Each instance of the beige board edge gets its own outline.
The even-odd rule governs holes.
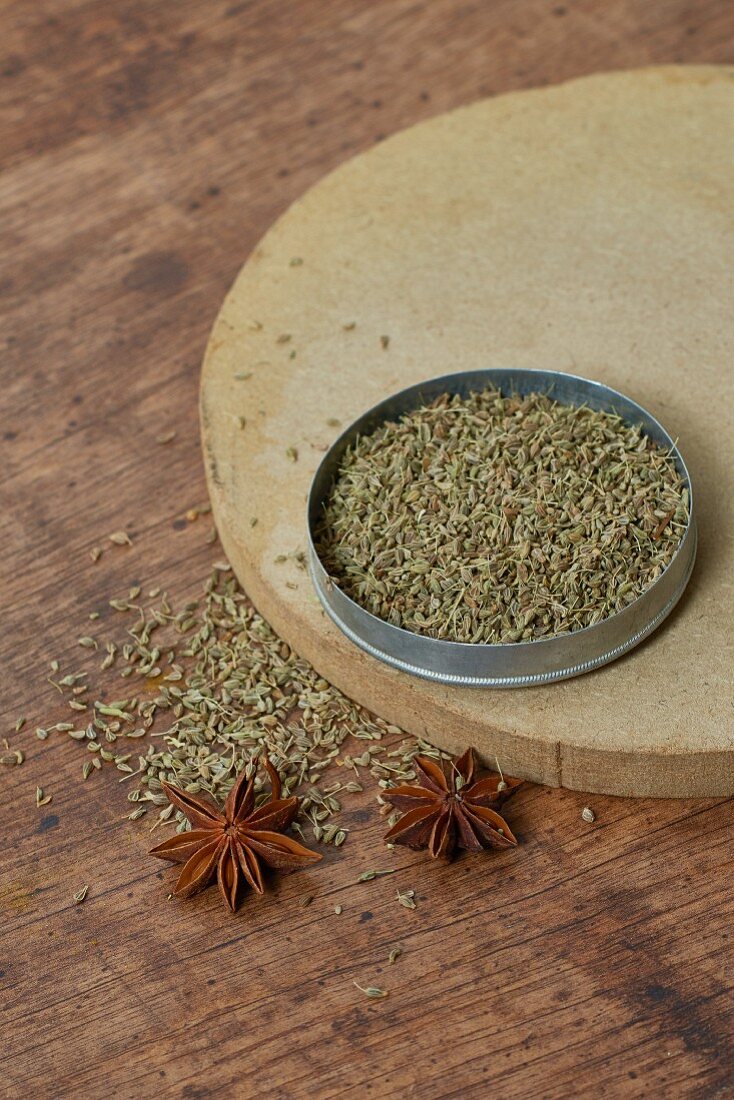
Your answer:
[[[223,443],[217,411],[228,390],[222,383],[219,353],[231,337],[226,304],[237,291],[237,280],[212,331],[202,372],[201,417],[207,476],[216,524],[226,553],[236,573],[257,608],[294,649],[311,661],[331,682],[353,698],[409,732],[428,736],[448,749],[458,751],[473,741],[490,762],[496,753],[506,771],[539,782],[582,790],[623,795],[671,797],[722,796],[734,792],[731,745],[701,750],[683,740],[661,751],[622,746],[617,738],[607,746],[585,744],[544,732],[541,720],[531,733],[512,729],[510,723],[491,720],[493,692],[485,693],[488,716],[478,723],[451,706],[450,689],[421,681],[383,666],[354,647],[320,611],[315,629],[313,613],[304,618],[286,589],[273,586],[261,565],[262,543],[257,534],[245,538],[233,494],[232,459]],[[657,73],[673,73],[675,79],[731,80],[732,69],[698,66],[691,70],[644,70],[640,76],[647,81]],[[276,233],[289,211],[266,236],[263,245]],[[542,91],[513,93],[513,97],[542,95]],[[305,522],[305,504],[297,521]]]

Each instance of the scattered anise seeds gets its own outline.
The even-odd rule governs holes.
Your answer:
[[[341,694],[284,643],[250,605],[226,561],[215,562],[202,598],[175,609],[158,584],[144,594],[137,583],[108,603],[119,615],[105,628],[120,631],[114,641],[97,636],[103,684],[114,674],[125,680],[124,698],[109,698],[121,692],[88,684],[88,670],[61,675],[59,661],[51,661],[49,681],[81,717],[78,722],[56,722],[37,729],[37,737],[45,740],[52,731],[63,732],[96,756],[84,764],[83,779],[108,761],[137,785],[127,794],[142,816],[151,809],[157,812],[157,825],[170,821],[180,830],[187,827],[183,813],[170,806],[162,788],[163,782],[207,794],[222,804],[238,773],[265,751],[277,765],[287,793],[301,795],[299,821],[309,826],[316,840],[339,847],[347,840],[348,831],[329,819],[341,811],[343,795],[363,791],[363,769],[383,788],[414,779],[413,760],[418,752],[439,759],[443,754],[423,740],[407,737],[393,749],[380,743],[385,735],[400,735],[399,728],[373,716]],[[306,567],[302,551],[278,556],[300,571]],[[130,753],[136,740],[152,737],[139,756]],[[84,645],[91,663],[98,650]],[[22,763],[15,754],[0,763]],[[93,705],[78,694],[97,697]],[[322,773],[331,766],[328,780]]]

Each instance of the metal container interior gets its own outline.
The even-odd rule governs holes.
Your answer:
[[[464,686],[503,688],[540,685],[572,677],[602,666],[631,650],[662,623],[682,594],[690,576],[697,550],[693,491],[687,467],[674,441],[651,414],[627,397],[597,382],[559,372],[540,370],[488,369],[447,375],[414,385],[388,398],[363,414],[340,435],[321,461],[313,480],[308,501],[308,533],[310,572],[321,603],[342,632],[365,651],[397,669],[434,681]],[[473,644],[434,639],[390,624],[359,606],[328,577],[315,548],[314,530],[346,449],[359,436],[371,433],[384,421],[393,419],[448,392],[465,396],[492,383],[504,394],[544,391],[563,404],[582,405],[617,414],[630,424],[641,425],[646,434],[669,450],[691,494],[689,525],[671,563],[653,585],[627,607],[596,624],[571,633],[537,640],[505,644]]]

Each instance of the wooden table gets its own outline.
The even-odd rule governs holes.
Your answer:
[[[26,755],[23,765],[0,767],[2,1037],[0,1091],[9,1096],[523,1097],[610,1096],[719,1097],[734,1092],[730,870],[734,853],[728,800],[680,803],[592,798],[596,824],[581,822],[582,795],[529,787],[518,796],[509,818],[523,845],[511,854],[434,866],[419,853],[398,852],[399,876],[357,885],[358,872],[385,862],[372,790],[346,810],[353,837],[314,871],[282,879],[266,899],[250,899],[235,918],[225,912],[213,890],[190,902],[165,901],[173,873],[147,857],[148,829],[125,819],[130,806],[110,769],[81,782],[79,746],[57,735],[38,741],[34,728],[66,717],[46,677],[52,657],[75,666],[88,614],[136,581],[163,584],[180,598],[199,591],[216,550],[207,544],[205,520],[189,523],[184,514],[206,497],[196,426],[198,371],[207,331],[241,262],[273,218],[324,172],[398,128],[475,98],[600,70],[662,62],[734,61],[734,11],[720,0],[459,3],[455,0],[279,3],[15,0],[3,10],[3,290],[2,505],[2,734]],[[404,910],[395,901],[395,881],[417,891],[418,909]],[[365,1000],[352,981],[389,987],[384,1001]],[[105,536],[122,527],[133,537],[133,549],[109,547]],[[155,436],[175,428],[176,440],[162,449]],[[109,548],[95,566],[88,553],[98,542]],[[84,905],[72,901],[82,882],[91,887]],[[54,798],[37,810],[36,785]],[[404,955],[389,968],[387,954],[398,943]]]

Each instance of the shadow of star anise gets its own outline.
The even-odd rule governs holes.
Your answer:
[[[266,757],[265,766],[271,781],[271,798],[255,809],[254,774],[249,780],[244,772],[238,777],[221,810],[207,799],[190,794],[163,782],[163,789],[170,802],[183,812],[192,826],[190,831],[179,833],[153,848],[149,854],[171,861],[185,863],[174,890],[175,895],[187,897],[209,885],[216,876],[221,895],[231,911],[237,910],[246,883],[262,895],[264,888],[261,864],[279,871],[294,869],[318,861],[322,858],[282,832],[293,822],[298,810],[298,797],[281,798],[281,784],[277,773]]]
[[[494,775],[473,782],[475,766],[473,751],[470,747],[461,757],[445,766],[427,757],[417,756],[413,762],[417,777],[417,785],[402,785],[384,791],[384,799],[405,813],[385,836],[385,841],[418,849],[428,849],[432,857],[451,856],[457,846],[469,851],[479,851],[490,847],[505,848],[516,846],[517,841],[507,823],[498,811],[520,785],[521,781]]]

